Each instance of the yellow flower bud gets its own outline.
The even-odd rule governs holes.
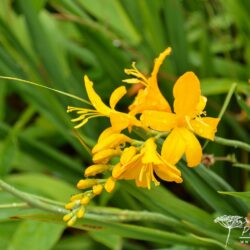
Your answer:
[[[68,226],[72,226],[76,221],[77,217],[75,216],[73,216],[67,223]]]
[[[71,219],[73,215],[74,214],[70,213],[63,216],[63,221],[65,221],[65,222]]]
[[[113,191],[115,187],[115,183],[116,183],[114,178],[112,177],[110,177],[106,182],[104,186],[105,190],[108,192],[112,192]]]
[[[85,209],[82,205],[77,212],[76,216],[77,214],[77,218],[82,218],[83,217],[85,212]]]
[[[78,193],[80,194],[76,194],[72,196],[71,196],[70,200],[73,201],[75,201],[81,199],[83,195],[83,193]]]
[[[90,202],[90,198],[87,196],[86,196],[82,198],[80,202],[82,205],[86,205]]]
[[[108,165],[96,164],[98,165],[93,165],[88,167],[85,171],[85,174],[84,172],[85,177],[94,176],[97,174],[101,173],[105,171],[109,168],[109,165]]]
[[[72,202],[71,202],[65,205],[65,207],[67,210],[71,210],[76,204],[76,202],[74,201]]]
[[[102,191],[103,190],[103,186],[100,184],[93,186],[93,192],[95,195],[99,195]]]
[[[93,179],[86,179],[84,180],[80,180],[77,184],[77,188],[80,189],[86,189],[91,187],[97,184],[98,182],[97,180]]]
[[[119,155],[121,151],[120,148],[116,148],[118,149],[107,149],[100,151],[95,154],[94,154],[93,158],[93,162],[96,163],[102,163],[106,164],[110,159],[111,157]]]
[[[92,152],[94,154],[100,151],[107,149],[111,149],[116,147],[123,143],[127,142],[131,142],[132,141],[131,138],[130,138],[123,134],[113,134],[111,135],[105,139],[106,140],[100,141],[98,139],[98,143],[93,147]]]

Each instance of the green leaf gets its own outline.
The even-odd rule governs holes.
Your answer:
[[[114,1],[104,0],[100,1],[84,0],[78,0],[79,5],[83,6],[84,8],[94,16],[119,33],[128,40],[130,44],[134,45],[138,44],[141,38],[139,33],[135,28],[128,16],[126,12],[119,1]]]
[[[51,249],[61,236],[62,233],[64,229],[64,226],[55,224],[33,221],[26,220],[21,223],[20,224],[14,234],[8,245],[8,246],[7,250],[15,249],[22,250],[30,250],[34,249],[39,250],[47,250]]]
[[[152,242],[156,242],[164,244],[168,243],[169,244],[173,244],[177,243],[192,246],[208,246],[212,247],[213,246],[222,247],[224,245],[215,240],[199,237],[192,235],[180,235],[173,233],[167,232],[162,230],[149,228],[135,225],[124,224],[118,223],[109,222],[106,220],[96,220],[89,218],[86,216],[83,220],[79,220],[73,227],[81,229],[86,229],[85,222],[87,227],[100,230],[103,229],[109,229],[114,231],[118,235],[129,238],[133,239],[137,239]],[[44,214],[45,215],[41,215],[34,214],[32,215],[21,215],[16,218],[23,218],[30,219],[40,221],[48,221],[60,223],[64,223],[61,218],[61,216]]]
[[[202,94],[207,95],[211,95],[224,94],[228,92],[234,81],[230,79],[222,79],[212,78],[209,78],[205,79],[201,79],[201,84]],[[249,84],[246,83],[248,82],[237,82],[237,90],[242,93],[248,93],[250,92],[250,88]]]
[[[10,133],[7,137],[3,142],[0,148],[0,176],[3,176],[10,172],[12,163],[16,156],[18,148],[17,147],[17,142],[14,133],[10,132]]]
[[[218,191],[218,193],[225,195],[227,195],[239,198],[245,201],[249,202],[250,200],[250,192],[228,192]]]
[[[32,190],[32,191],[45,196],[50,197],[59,201],[67,203],[71,195],[77,193],[77,189],[72,187],[72,186],[60,180],[43,174],[27,173],[28,174],[24,174],[12,175],[7,178],[7,181],[17,186],[24,191]]]
[[[99,231],[95,231],[89,232],[89,233],[93,239],[109,248],[110,249],[114,250],[118,250],[121,249],[122,245],[122,238],[118,235],[115,234],[117,233],[113,230],[103,230]]]

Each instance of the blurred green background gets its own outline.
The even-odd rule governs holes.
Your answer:
[[[190,70],[195,72],[201,80],[203,95],[208,96],[208,105],[206,109],[209,115],[217,117],[232,83],[237,82],[237,92],[232,98],[230,104],[219,125],[218,136],[249,143],[250,91],[249,79],[250,61],[250,24],[249,20],[250,0],[193,0],[187,1],[171,0],[0,0],[0,75],[25,79],[85,98],[86,94],[82,80],[85,73],[94,81],[96,90],[106,102],[111,92],[127,77],[124,73],[124,68],[129,68],[132,62],[136,60],[138,68],[146,74],[150,74],[153,64],[153,59],[168,46],[172,46],[173,52],[162,65],[159,77],[160,87],[165,96],[170,99],[174,82],[183,73]],[[30,218],[24,220],[18,219],[17,215],[24,214],[28,216],[42,211],[25,208],[4,208],[4,204],[10,204],[21,201],[6,192],[0,192],[0,249],[17,250],[34,250],[127,249],[131,250],[154,249],[223,249],[227,231],[212,221],[216,216],[226,214],[246,216],[249,209],[248,177],[249,163],[249,152],[209,142],[204,153],[214,155],[215,163],[210,168],[202,166],[191,170],[180,164],[184,178],[184,185],[164,183],[160,187],[149,191],[136,188],[132,183],[121,183],[113,194],[103,194],[93,205],[114,207],[139,211],[145,210],[165,215],[178,222],[178,226],[144,220],[136,222],[105,225],[100,222],[101,228],[82,224],[82,229],[66,228],[60,217],[53,219]],[[91,156],[78,140],[66,110],[67,105],[82,106],[79,101],[47,90],[19,82],[0,79],[0,174],[2,179],[23,191],[39,195],[65,203],[71,195],[77,192],[74,186],[83,175],[84,167],[91,164]],[[78,132],[91,147],[100,133],[109,124],[107,119],[101,118],[92,121]],[[240,231],[231,237],[231,249],[245,249],[240,244],[239,237]],[[247,192],[235,194],[244,198],[239,200],[229,196],[224,196],[216,191],[234,191]],[[133,99],[128,97],[119,104],[120,109],[126,111],[127,104]]]

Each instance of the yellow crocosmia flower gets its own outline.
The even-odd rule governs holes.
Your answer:
[[[139,83],[144,85],[145,87],[144,89],[140,89],[133,103],[129,106],[130,114],[135,115],[142,112],[144,110],[157,110],[169,112],[172,111],[167,101],[162,94],[158,86],[157,77],[158,72],[160,67],[164,60],[171,52],[171,48],[169,47],[159,55],[159,57],[155,59],[154,63],[154,67],[150,77],[149,78],[145,77],[136,67],[134,62],[132,65],[132,69],[125,69],[125,73],[136,78],[122,80],[125,82],[131,84],[137,84]]]
[[[160,155],[157,151],[157,147],[154,141],[154,138],[149,138],[145,143],[139,154],[136,154],[134,147],[132,146],[125,151],[124,154],[130,157],[123,157],[122,163],[118,163],[114,168],[112,172],[112,175],[115,180],[122,179],[127,179],[129,180],[134,179],[138,187],[147,187],[149,190],[151,187],[151,181],[153,181],[156,186],[160,184],[155,177],[154,173],[160,178],[166,181],[173,181],[178,183],[182,183],[181,173],[176,167],[169,163],[164,159]]]
[[[176,82],[174,86],[173,92],[175,100],[174,101],[174,113],[158,111],[144,111],[141,117],[142,123],[146,126],[159,131],[171,131],[164,142],[161,153],[163,158],[175,165],[180,159],[185,152],[187,162],[189,167],[194,167],[200,163],[202,155],[202,149],[199,142],[193,133],[210,140],[214,139],[215,132],[217,131],[217,126],[220,118],[201,117],[202,114],[205,114],[204,109],[207,101],[206,97],[201,96],[200,83],[196,75],[192,72],[185,72]]]
[[[79,128],[86,124],[89,120],[96,117],[104,116],[110,118],[111,125],[114,130],[120,131],[127,128],[131,131],[132,126],[141,126],[141,122],[133,116],[129,114],[120,112],[115,110],[115,107],[118,102],[127,92],[124,86],[121,86],[114,90],[110,98],[110,108],[102,101],[100,97],[95,91],[93,87],[93,84],[85,74],[84,79],[85,87],[90,101],[94,108],[95,109],[90,109],[78,107],[68,107],[67,112],[76,112],[79,116],[71,121],[76,122],[80,123],[74,127]]]

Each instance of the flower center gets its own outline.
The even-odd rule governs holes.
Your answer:
[[[177,126],[180,127],[187,127],[187,121],[185,116],[179,116],[177,120]]]

